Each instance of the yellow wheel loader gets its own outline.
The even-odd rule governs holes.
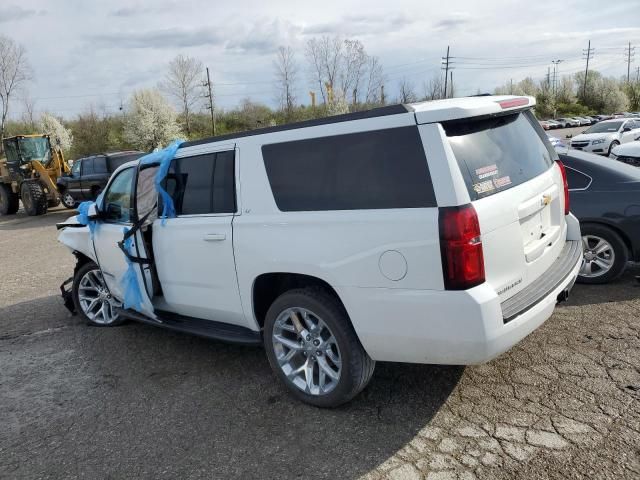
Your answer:
[[[56,184],[58,177],[70,172],[69,166],[65,160],[60,147],[52,145],[49,135],[21,135],[2,139],[6,159],[0,159],[0,215],[16,214],[21,199],[27,214],[31,216],[45,214],[49,207],[55,207],[60,203],[60,199]]]

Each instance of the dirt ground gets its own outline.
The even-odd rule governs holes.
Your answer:
[[[321,410],[297,402],[275,381],[261,349],[231,346],[133,323],[113,328],[89,327],[63,309],[57,286],[71,273],[75,259],[56,240],[55,223],[69,216],[69,210],[57,209],[42,217],[0,217],[0,477],[13,479],[54,478],[231,478],[450,479],[565,478],[636,479],[640,477],[640,285],[633,278],[640,270],[632,267],[618,282],[605,286],[576,286],[568,303],[559,306],[551,319],[512,350],[486,365],[467,367],[379,363],[370,386],[352,402],[335,410]]]

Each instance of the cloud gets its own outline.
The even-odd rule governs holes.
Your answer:
[[[150,14],[166,12],[176,7],[175,2],[170,2],[163,4],[158,4],[147,6],[136,5],[124,7],[115,10],[110,13],[111,16],[120,17],[133,17]]]
[[[41,10],[25,9],[19,6],[15,5],[11,5],[6,7],[0,7],[0,23],[5,22],[23,20],[30,17],[42,15],[46,15],[46,11]]]
[[[261,20],[256,22],[242,34],[236,28],[234,33],[226,36],[231,39],[226,44],[225,48],[230,51],[239,52],[253,52],[261,54],[273,52],[281,45],[290,45],[296,43],[296,38],[300,32],[301,28],[289,22],[276,19],[270,22]]]
[[[166,29],[143,32],[117,32],[95,35],[88,37],[93,47],[112,48],[147,48],[151,49],[174,48],[179,47],[179,48],[209,45],[220,45],[224,43],[223,37],[219,34],[219,30],[214,28],[201,28],[196,30],[173,29]]]
[[[592,30],[576,31],[562,32],[564,31],[548,32],[543,33],[543,37],[547,39],[565,39],[588,38],[604,35],[610,36],[622,34],[640,34],[640,27],[615,27],[613,28],[598,29]]]
[[[414,22],[413,20],[403,15],[396,14],[386,15],[375,15],[360,14],[356,15],[347,15],[336,21],[310,25],[304,28],[302,33],[306,35],[369,35],[389,33],[400,30]]]
[[[453,12],[449,18],[442,19],[434,24],[434,28],[437,30],[449,30],[456,29],[467,24],[471,21],[471,17],[468,13],[458,12]]]

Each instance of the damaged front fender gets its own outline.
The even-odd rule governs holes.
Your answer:
[[[79,252],[97,263],[97,261],[91,237],[91,233],[88,226],[80,224],[76,216],[70,218],[66,221],[57,225],[57,229],[61,230],[58,236],[58,241],[67,247],[73,252]]]

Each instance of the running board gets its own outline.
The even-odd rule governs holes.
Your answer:
[[[197,336],[222,341],[228,343],[243,345],[262,345],[262,339],[261,333],[239,326],[216,321],[206,320],[180,315],[169,311],[156,310],[157,319],[152,319],[131,309],[118,309],[118,314],[124,317],[135,321]]]

